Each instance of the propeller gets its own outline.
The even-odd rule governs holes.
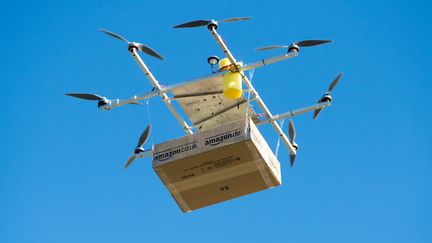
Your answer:
[[[291,120],[290,119],[289,126],[289,133],[290,141],[292,145],[295,149],[297,152],[298,148],[298,144],[296,142],[295,144],[296,133],[293,121]],[[295,154],[290,154],[290,166],[292,167],[294,164],[296,156]]]
[[[67,93],[64,95],[68,95],[69,96],[78,98],[88,100],[100,100],[104,98],[106,98],[96,94],[78,93]]]
[[[217,26],[218,22],[222,22],[226,23],[240,21],[246,20],[250,20],[252,18],[250,17],[233,17],[235,18],[231,18],[220,20],[212,20],[214,19],[208,20],[197,20],[181,24],[173,27],[174,28],[189,28],[205,26],[212,24],[217,28]]]
[[[100,31],[104,33],[122,41],[128,44],[128,48],[129,50],[133,47],[137,48],[140,51],[144,53],[159,59],[162,60],[164,60],[164,58],[154,50],[148,46],[147,46],[143,44],[134,42],[130,42],[123,37],[113,32],[109,31],[105,29],[100,29]]]
[[[124,166],[125,169],[136,159],[138,154],[142,152],[144,152],[143,145],[147,140],[150,134],[151,130],[151,125],[148,125],[141,135],[139,139],[136,147],[134,151],[132,156],[130,157]]]
[[[88,100],[97,100],[98,102],[98,106],[99,108],[104,105],[107,105],[109,102],[107,98],[96,94],[78,93],[66,93],[65,95],[81,99]]]
[[[101,96],[97,94],[79,93],[66,93],[65,95],[81,99],[88,100],[97,100],[98,102],[98,107],[100,107],[109,103],[109,100],[105,97]],[[131,102],[127,104],[131,104],[136,105],[141,105],[141,103],[134,101]]]
[[[343,73],[340,73],[333,81],[330,85],[327,92],[323,95],[323,97],[319,99],[317,103],[326,102],[330,102],[332,101],[332,97],[330,95],[331,91],[335,88],[338,83],[340,79],[343,75]],[[313,119],[316,119],[321,111],[322,111],[322,108],[315,110],[313,115]]]
[[[279,45],[267,46],[254,49],[256,50],[269,50],[285,48],[298,47],[310,47],[324,44],[333,42],[331,41],[333,40],[304,40],[292,44],[288,46],[286,45]]]

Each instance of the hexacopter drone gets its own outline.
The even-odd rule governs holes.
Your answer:
[[[153,86],[152,92],[142,95],[136,95],[130,98],[122,100],[116,99],[110,99],[96,94],[78,93],[67,93],[66,95],[82,99],[98,101],[98,107],[102,110],[107,110],[127,104],[139,104],[139,101],[146,100],[159,95],[187,134],[192,134],[244,118],[246,114],[256,125],[271,124],[277,134],[284,143],[290,154],[290,164],[293,166],[298,146],[295,142],[296,133],[293,123],[290,119],[289,128],[289,139],[285,134],[277,121],[296,116],[304,113],[313,111],[313,118],[316,119],[320,112],[331,105],[332,99],[330,93],[335,87],[343,74],[339,74],[330,85],[328,89],[315,105],[289,111],[281,114],[273,115],[270,111],[253,86],[250,80],[243,72],[298,56],[301,47],[309,47],[328,43],[332,40],[306,40],[293,43],[287,46],[269,46],[260,48],[256,50],[287,49],[286,53],[247,64],[242,63],[237,61],[217,31],[219,23],[225,23],[252,19],[246,16],[239,18],[231,18],[218,21],[213,20],[197,20],[175,26],[174,28],[189,28],[206,26],[226,57],[221,60],[215,56],[208,57],[208,62],[211,66],[212,73],[198,78],[168,86],[161,86],[139,55],[139,51],[159,59],[163,60],[162,56],[146,45],[134,42],[130,42],[118,34],[102,29],[101,31],[128,44],[128,50]],[[137,146],[125,165],[126,169],[135,158],[150,157],[154,154],[151,148],[144,150],[143,146],[150,134],[151,126],[149,124],[140,137]],[[183,118],[173,105],[173,102],[177,102],[187,116],[187,120]],[[259,111],[254,109],[259,106]]]

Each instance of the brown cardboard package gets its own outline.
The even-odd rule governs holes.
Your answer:
[[[156,145],[154,146],[153,168],[167,188],[183,212],[187,212],[234,198],[277,186],[281,184],[280,164],[255,125],[250,119],[245,119],[214,128]]]

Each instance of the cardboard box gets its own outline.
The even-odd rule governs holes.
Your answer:
[[[255,125],[249,118],[218,127],[159,144],[154,146],[153,168],[167,188],[183,212],[187,212],[248,194],[280,185],[281,179],[280,164]]]

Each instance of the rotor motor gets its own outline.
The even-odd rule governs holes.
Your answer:
[[[298,53],[299,51],[300,50],[298,45],[294,43],[292,44],[288,47],[288,52],[294,51]]]
[[[129,44],[128,42],[128,50],[129,52],[133,52],[133,50],[138,51],[139,50],[137,46],[136,46],[134,42],[130,42]]]
[[[292,144],[292,145],[297,152],[299,147],[298,144],[293,141]]]
[[[98,108],[99,108],[108,104],[109,103],[107,99],[107,98],[104,97],[102,98],[98,101]]]
[[[144,152],[145,151],[143,147],[138,147],[134,150],[134,154],[138,154]]]
[[[218,24],[215,20],[211,20],[208,24],[207,27],[209,30],[213,30],[212,29],[216,30],[218,28]]]
[[[332,102],[332,98],[329,93],[325,93],[324,95],[320,100],[320,102]]]

